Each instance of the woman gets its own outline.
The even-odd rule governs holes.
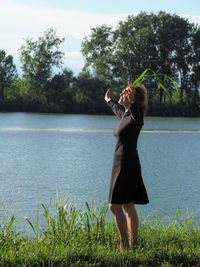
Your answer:
[[[143,125],[143,119],[147,109],[147,95],[146,88],[140,84],[134,88],[129,84],[126,88],[120,95],[118,105],[114,103],[110,96],[110,87],[105,94],[105,100],[112,110],[115,115],[120,118],[120,121],[114,130],[114,135],[116,138],[116,143],[110,184],[109,199],[109,207],[115,218],[115,220],[120,237],[120,247],[137,246],[138,218],[137,212],[134,205],[137,204],[146,204],[149,202],[146,190],[142,179],[140,163],[137,150],[137,142],[140,131]],[[125,111],[124,111],[118,106],[120,105],[124,107]],[[127,232],[127,227],[129,232],[129,239]],[[124,215],[123,209],[125,213]]]

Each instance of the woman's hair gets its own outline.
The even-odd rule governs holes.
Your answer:
[[[146,115],[148,106],[147,91],[146,87],[142,84],[140,84],[135,87],[136,92],[135,93],[135,100],[139,107],[142,109],[144,117]]]

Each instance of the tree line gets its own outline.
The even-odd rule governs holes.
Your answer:
[[[126,85],[128,81],[133,81],[146,69],[150,69],[159,74],[165,74],[171,77],[179,87],[179,91],[175,90],[172,82],[164,76],[159,76],[160,81],[167,87],[168,94],[166,94],[153,75],[148,79],[144,83],[148,90],[149,106],[149,115],[174,116],[200,116],[200,27],[177,15],[173,15],[163,12],[149,14],[142,12],[136,16],[130,15],[124,21],[120,21],[115,28],[105,25],[98,26],[91,29],[90,35],[85,37],[82,43],[82,53],[85,58],[85,65],[82,70],[76,77],[68,67],[63,68],[63,53],[58,49],[65,38],[58,37],[54,29],[47,29],[36,41],[28,38],[20,50],[20,58],[22,66],[22,77],[19,77],[11,55],[7,55],[4,50],[0,50],[0,110],[31,111],[100,114],[108,114],[109,110],[106,106],[103,98],[107,87],[111,87],[114,99],[118,98],[119,93]],[[59,67],[60,72],[55,73]]]

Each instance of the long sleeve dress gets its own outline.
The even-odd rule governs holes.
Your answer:
[[[112,99],[107,103],[113,112],[120,120],[113,132],[116,139],[116,143],[114,152],[114,156],[110,183],[109,198],[107,202],[117,204],[126,204],[132,201],[136,204],[145,204],[149,203],[148,197],[143,181],[141,173],[141,167],[138,155],[137,148],[137,142],[140,131],[143,125],[143,115],[142,110],[138,107],[136,103],[132,104],[131,105],[128,111],[122,111],[117,103],[116,105]]]

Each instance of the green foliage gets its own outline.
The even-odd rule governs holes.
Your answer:
[[[13,57],[10,55],[6,56],[6,52],[4,50],[0,50],[0,100],[3,101],[4,101],[6,91],[5,93],[5,91],[10,85],[13,79],[14,79],[17,77],[17,73],[16,68],[13,62]]]
[[[25,101],[27,99],[28,93],[27,86],[26,88],[24,81],[20,78],[16,78],[18,79],[12,79],[9,87],[7,87],[6,93],[5,95],[6,101],[15,102]]]
[[[95,76],[96,76],[101,80],[107,81],[107,82],[112,80],[113,76],[112,69],[111,70],[113,60],[112,53],[114,38],[111,28],[105,25],[102,25],[102,26],[94,28],[91,29],[90,41],[88,43],[88,40],[86,36],[85,39],[83,43],[83,47],[82,51],[83,55],[87,58],[86,63],[84,70],[88,69],[86,68],[90,66],[91,66],[93,71],[95,72]],[[101,58],[101,60],[96,60],[97,58]],[[102,73],[102,69],[104,70]]]
[[[39,205],[35,225],[27,218],[22,218],[19,222],[15,223],[15,218],[11,216],[10,223],[0,225],[0,265],[4,266],[93,266],[189,266],[198,265],[200,261],[200,234],[199,213],[196,217],[189,215],[184,219],[179,210],[175,214],[174,218],[168,217],[168,222],[163,223],[157,216],[139,218],[139,247],[128,250],[124,249],[118,250],[119,239],[116,227],[115,228],[114,218],[110,216],[107,206],[94,204],[90,205],[86,202],[83,203],[82,207],[78,208],[70,203],[69,198],[62,203],[57,196],[57,209],[54,217],[51,213],[51,201],[49,206],[42,205],[46,222],[46,226],[40,227],[38,222],[39,220]],[[16,227],[18,223],[26,220],[33,231],[34,229],[34,236],[28,236],[18,232]]]
[[[56,68],[61,67],[63,53],[58,49],[64,39],[57,36],[55,30],[49,29],[37,40],[27,39],[25,44],[21,48],[21,58],[23,74],[22,78],[17,78],[15,68],[12,61],[12,56],[6,56],[4,51],[0,51],[0,110],[13,111],[59,112],[97,114],[110,114],[103,99],[108,87],[112,88],[112,94],[114,101],[118,99],[119,93],[127,84],[127,80],[135,85],[140,82],[146,86],[148,93],[149,107],[148,115],[171,116],[200,116],[200,38],[200,27],[179,16],[161,12],[156,14],[141,12],[136,16],[130,15],[124,20],[119,22],[115,28],[104,25],[93,27],[89,36],[85,37],[82,46],[82,52],[85,59],[85,65],[81,73],[76,78],[70,69],[66,68],[55,74]]]
[[[172,78],[165,74],[156,74],[153,70],[149,69],[146,69],[134,82],[133,80],[132,86],[135,87],[140,84],[147,80],[151,80],[152,79],[157,82],[157,83],[160,87],[160,88],[164,90],[166,94],[170,97],[170,101],[171,100],[170,93],[161,82],[160,79],[160,77],[162,77],[166,78],[173,84],[177,94],[176,95],[179,93],[179,89],[176,84],[173,80]],[[147,71],[148,73],[149,71],[153,73],[153,75],[147,75]]]
[[[36,42],[31,39],[27,39],[26,44],[21,47],[21,58],[23,73],[23,77],[25,81],[26,85],[28,89],[29,98],[33,101],[39,101],[46,104],[46,90],[49,79],[52,77],[52,71],[53,67],[60,67],[62,64],[62,59],[63,53],[57,49],[64,40],[64,38],[57,37],[55,30],[50,28],[44,32],[44,34],[41,38],[40,36]]]
[[[99,26],[91,29],[91,34],[83,40],[82,51],[86,59],[85,69],[91,69],[99,77],[105,81],[109,81],[114,90],[117,91],[117,87],[123,88],[128,81],[132,81],[147,69],[154,70],[154,74],[166,74],[159,77],[159,82],[156,75],[151,76],[151,79],[145,80],[145,84],[148,89],[149,99],[152,104],[158,102],[161,104],[166,103],[167,99],[171,103],[175,99],[174,94],[177,94],[176,83],[180,89],[178,102],[184,103],[183,95],[186,95],[185,103],[189,106],[192,99],[192,90],[196,89],[195,99],[199,102],[199,84],[200,80],[198,71],[200,58],[199,47],[199,36],[200,28],[196,25],[190,23],[185,19],[178,16],[160,12],[157,14],[149,14],[142,12],[136,16],[130,15],[126,20],[120,21],[115,29],[106,27],[106,25]],[[107,79],[107,69],[111,70],[110,71],[111,80]],[[102,47],[106,52],[102,54]],[[168,84],[167,89],[163,84]],[[168,91],[168,96],[163,92]],[[171,76],[171,83],[168,82]]]
[[[73,84],[73,100],[77,107],[77,111],[81,112],[81,111],[85,110],[85,113],[89,113],[93,114],[98,113],[103,113],[105,105],[103,97],[105,93],[106,87],[105,83],[100,80],[99,78],[93,77],[87,73],[81,72]]]
[[[71,106],[72,104],[73,92],[72,88],[75,81],[75,78],[72,71],[71,70],[66,68],[61,73],[54,75],[52,79],[48,82],[47,89],[47,102],[49,105],[56,106],[62,111],[69,111],[68,108],[69,104]]]

